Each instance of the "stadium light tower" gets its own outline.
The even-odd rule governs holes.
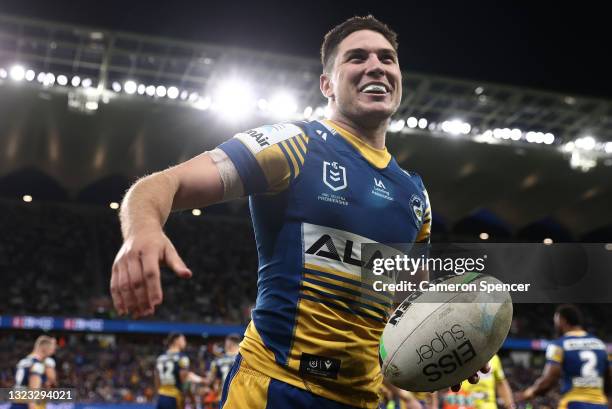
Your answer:
[[[234,79],[229,80],[224,80],[214,94],[213,101],[213,109],[217,110],[219,113],[228,118],[242,118],[252,111],[255,105],[255,100],[250,86],[246,82]]]

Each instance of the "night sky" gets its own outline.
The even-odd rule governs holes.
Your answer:
[[[388,24],[399,33],[402,70],[422,73],[519,85],[571,94],[612,98],[612,64],[606,56],[612,48],[612,21],[601,6],[593,6],[584,1],[564,5],[559,1],[547,2],[550,6],[539,5],[540,1],[523,2],[473,2],[393,1],[375,0],[367,2],[295,1],[276,2],[266,1],[188,1],[42,0],[0,0],[0,13],[17,15],[117,30],[285,53],[317,58],[322,37],[329,28],[348,17],[371,13]]]

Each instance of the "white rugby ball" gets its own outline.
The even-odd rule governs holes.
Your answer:
[[[401,389],[417,392],[430,392],[440,390],[459,383],[475,373],[487,363],[501,347],[508,333],[511,324],[513,311],[511,297],[507,291],[486,292],[477,290],[464,292],[417,291],[409,295],[395,311],[386,326],[381,339],[380,354],[383,374],[387,380]],[[480,290],[480,282],[484,281],[488,284],[502,284],[496,278],[481,274],[470,273],[463,275],[451,275],[432,281],[433,284],[471,284]]]

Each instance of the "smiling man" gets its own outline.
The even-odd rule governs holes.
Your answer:
[[[219,147],[172,168],[141,179],[127,193],[120,212],[124,243],[114,263],[110,290],[119,313],[151,314],[162,299],[158,264],[167,264],[181,277],[192,276],[162,229],[171,210],[197,207],[248,195],[259,256],[257,301],[238,356],[225,382],[221,406],[226,409],[377,408],[382,379],[378,355],[379,341],[393,303],[392,294],[374,291],[362,274],[361,243],[409,243],[430,241],[431,212],[426,190],[419,175],[403,170],[385,147],[386,130],[403,94],[395,33],[372,16],[351,18],[330,31],[325,37],[321,52],[323,68],[319,83],[331,114],[328,120],[269,125],[239,133]]]

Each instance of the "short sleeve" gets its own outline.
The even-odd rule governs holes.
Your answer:
[[[44,361],[44,365],[48,368],[54,368],[56,367],[56,363],[54,359],[51,357],[46,357]]]
[[[560,345],[552,343],[547,346],[546,353],[546,362],[548,363],[561,364],[563,361],[563,350]]]
[[[221,144],[218,148],[224,151],[233,163],[239,174],[244,187],[245,195],[270,192],[270,193],[279,192],[287,188],[292,180],[298,176],[303,165],[307,151],[308,139],[299,126],[289,123],[259,127],[239,133],[229,140]]]

